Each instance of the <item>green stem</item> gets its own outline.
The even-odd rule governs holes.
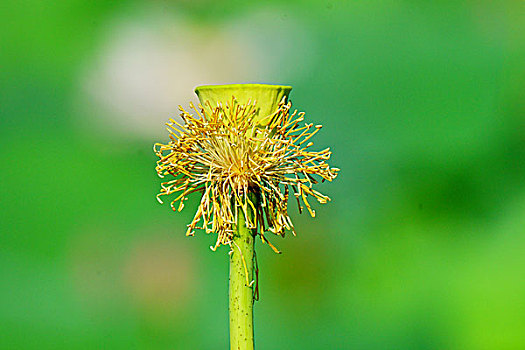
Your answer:
[[[247,283],[252,281],[254,276],[253,272],[254,262],[254,237],[256,234],[256,229],[251,229],[247,228],[245,218],[242,209],[239,207],[238,222],[234,229],[234,234],[232,246],[233,251],[230,256],[229,297],[230,331],[230,350],[254,350],[253,315],[253,285],[248,287]],[[254,218],[254,213],[248,205],[248,214],[252,223]],[[256,204],[251,195],[250,199]]]

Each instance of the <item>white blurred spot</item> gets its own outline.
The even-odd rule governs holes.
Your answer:
[[[287,17],[285,21],[278,10],[253,11],[232,21],[204,25],[170,17],[159,13],[141,18],[129,18],[112,25],[96,56],[87,66],[81,79],[84,106],[88,109],[84,114],[88,123],[113,133],[117,132],[129,137],[141,137],[150,139],[164,135],[164,124],[168,118],[178,115],[178,105],[188,106],[189,101],[197,102],[193,90],[197,85],[251,82],[261,82],[289,84],[294,75],[304,70],[308,55],[309,42],[308,37],[298,24]]]

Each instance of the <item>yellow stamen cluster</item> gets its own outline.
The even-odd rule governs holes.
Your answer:
[[[314,143],[308,140],[320,130],[321,125],[301,123],[304,119],[304,112],[290,112],[291,103],[282,102],[274,113],[261,120],[257,120],[257,105],[255,101],[242,105],[233,97],[229,103],[212,106],[208,102],[207,109],[190,105],[196,116],[190,114],[179,106],[184,125],[171,118],[167,124],[171,140],[168,144],[155,143],[154,151],[158,157],[156,171],[161,178],[169,174],[174,178],[162,184],[157,198],[162,204],[161,196],[177,193],[177,197],[170,203],[173,210],[181,211],[189,194],[196,192],[202,194],[199,206],[193,220],[188,226],[187,235],[193,235],[195,229],[204,229],[207,233],[215,232],[219,235],[213,250],[222,244],[230,245],[233,235],[233,227],[241,210],[246,218],[246,225],[250,228],[257,228],[263,242],[268,244],[277,252],[276,248],[268,242],[264,234],[268,231],[283,237],[287,229],[295,233],[292,222],[287,212],[287,205],[290,187],[302,212],[301,199],[313,218],[315,214],[306,198],[311,195],[321,203],[325,203],[331,199],[312,188],[318,181],[313,176],[330,181],[336,177],[339,169],[330,167],[325,161],[332,155],[329,148],[317,152],[308,150]]]

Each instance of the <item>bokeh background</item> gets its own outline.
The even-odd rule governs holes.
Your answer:
[[[343,170],[336,182],[320,186],[333,202],[321,207],[315,220],[291,208],[299,236],[272,240],[284,253],[280,256],[258,243],[261,300],[254,306],[257,349],[525,349],[525,7],[523,1],[458,0],[454,1],[385,0],[363,1],[216,1],[210,0],[138,1],[2,1],[0,18],[0,349],[226,349],[228,345],[227,289],[228,249],[209,250],[215,238],[202,233],[186,239],[185,226],[193,215],[192,203],[179,215],[155,201],[161,179],[156,178],[152,143],[168,140],[163,123],[178,113],[177,106],[196,99],[192,90],[199,84],[261,82],[293,85],[291,100],[311,121],[325,125],[315,144],[334,149],[332,164]]]

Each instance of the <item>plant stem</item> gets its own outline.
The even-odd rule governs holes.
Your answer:
[[[233,251],[230,256],[229,297],[230,333],[230,350],[254,350],[253,314],[253,285],[248,287],[247,282],[253,281],[254,253],[254,238],[256,234],[256,229],[249,229],[246,224],[246,220],[243,211],[239,208],[237,223],[234,229],[234,236],[232,246]],[[248,204],[248,214],[251,222],[254,220],[254,213]],[[256,207],[257,202],[251,194],[250,198]]]

